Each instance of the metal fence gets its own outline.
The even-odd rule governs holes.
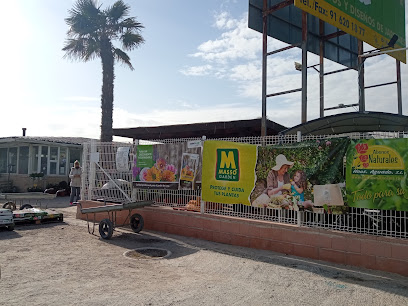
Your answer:
[[[132,189],[132,169],[135,146],[130,143],[126,144],[120,143],[92,143],[84,144],[83,162],[84,176],[82,192],[82,199],[121,203],[132,201],[153,200],[156,205],[170,207],[177,209],[182,208],[208,214],[230,216],[249,219],[261,220],[301,226],[373,235],[394,237],[408,239],[408,213],[399,211],[364,209],[360,208],[346,207],[341,213],[328,211],[322,208],[317,208],[312,211],[306,210],[290,210],[275,208],[260,208],[237,204],[229,204],[206,202],[201,200],[201,190],[176,190]],[[306,136],[296,135],[256,137],[247,137],[216,139],[220,140],[261,145],[271,145],[284,144],[312,140],[320,141],[331,138],[348,137],[352,139],[385,138],[408,138],[408,134],[403,132],[375,132],[371,133],[357,133],[337,135],[330,135]],[[119,147],[129,147],[128,171],[116,171],[116,153]],[[198,139],[188,138],[181,139],[161,139],[149,141],[137,141],[138,144],[178,143]],[[97,159],[99,162],[90,162]]]

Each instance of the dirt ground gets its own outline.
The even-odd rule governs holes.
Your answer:
[[[336,265],[266,251],[250,249],[155,232],[143,231],[137,234],[128,229],[118,229],[110,240],[101,240],[96,226],[94,236],[88,233],[87,222],[75,219],[76,207],[59,207],[65,205],[58,205],[57,210],[64,213],[64,222],[35,225],[18,225],[13,233],[0,228],[0,305],[338,305],[408,305],[408,278],[393,274]],[[125,258],[124,253],[130,250],[149,247],[170,250],[171,256],[159,259]]]

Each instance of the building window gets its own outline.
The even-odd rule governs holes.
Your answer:
[[[39,151],[39,147],[37,146],[33,146],[32,149],[31,162],[31,166],[30,173],[37,173],[39,172],[38,167]]]
[[[74,163],[76,160],[80,161],[81,150],[79,149],[74,148],[70,148],[70,157],[69,159],[70,163],[70,167],[73,167]]]
[[[29,152],[29,147],[27,146],[21,146],[23,147],[19,147],[19,154],[18,169],[18,173],[21,174],[28,174],[28,170]]]
[[[17,149],[19,148],[15,147],[11,147],[13,148],[9,148],[8,157],[8,163],[9,173],[17,173]]]
[[[40,172],[45,174],[46,175],[48,174],[47,169],[48,171],[48,146],[41,146],[41,167]]]
[[[60,148],[59,163],[59,175],[66,175],[67,155],[67,149],[65,148]]]
[[[0,173],[8,173],[7,164],[7,153],[8,149],[6,148],[0,148]]]
[[[49,174],[54,175],[58,174],[57,173],[58,154],[58,147],[50,147],[50,167]]]

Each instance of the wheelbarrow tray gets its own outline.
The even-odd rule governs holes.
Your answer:
[[[81,213],[84,214],[92,213],[105,212],[117,211],[126,210],[130,210],[138,208],[140,208],[151,205],[155,202],[152,201],[143,201],[139,202],[134,202],[122,204],[112,204],[99,206],[95,207],[85,208],[81,208]]]

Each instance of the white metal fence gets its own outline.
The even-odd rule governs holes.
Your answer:
[[[201,200],[201,190],[168,190],[146,189],[134,189],[132,194],[131,184],[133,179],[132,170],[134,151],[134,144],[102,143],[95,142],[84,144],[83,163],[84,175],[82,193],[82,198],[86,200],[102,200],[108,202],[118,202],[123,203],[131,201],[150,200],[155,201],[156,205],[171,207],[176,209],[185,208],[207,214],[221,215],[291,224],[299,226],[318,228],[400,238],[408,239],[408,212],[366,209],[347,207],[341,214],[331,213],[322,208],[311,211],[299,211],[280,209],[260,208],[237,204],[232,205],[228,204],[205,202]],[[347,137],[354,139],[381,138],[407,138],[408,134],[401,132],[375,132],[371,133],[357,133],[337,135],[302,136],[298,135],[255,137],[248,137],[216,139],[220,140],[263,145],[272,145],[312,140],[322,140],[330,138]],[[116,164],[116,153],[119,147],[129,147],[128,171],[117,171]],[[179,143],[198,139],[185,138],[183,139],[173,139],[145,141],[139,141],[139,144]],[[90,162],[97,159],[99,162]]]

